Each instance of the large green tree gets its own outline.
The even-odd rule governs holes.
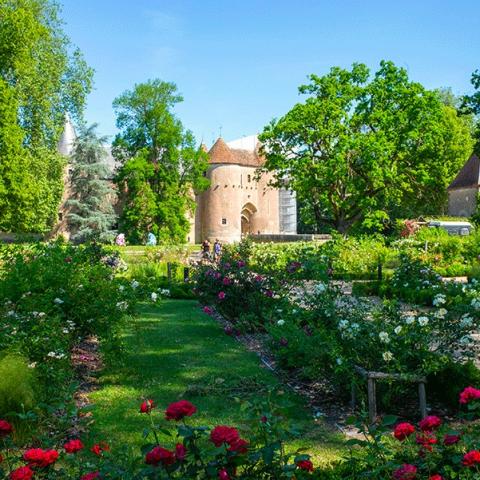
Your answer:
[[[177,85],[156,79],[137,85],[130,91],[125,92],[115,100],[113,104],[117,117],[117,126],[120,130],[113,144],[114,155],[122,164],[117,179],[119,190],[124,192],[124,207],[120,222],[120,229],[124,229],[130,242],[143,242],[147,230],[153,231],[161,242],[184,242],[189,228],[188,215],[193,215],[195,206],[194,193],[208,187],[208,182],[204,176],[208,161],[206,153],[197,145],[191,132],[184,129],[180,121],[173,113],[173,107],[184,99],[177,92]]]
[[[109,180],[111,173],[109,167],[106,162],[107,152],[105,147],[107,142],[107,137],[99,137],[96,131],[98,125],[94,124],[87,128],[83,128],[74,145],[71,158],[72,169],[70,183],[71,183],[69,199],[67,203],[69,210],[68,219],[71,229],[73,240],[79,242],[94,239],[104,241],[113,240],[114,232],[112,228],[116,221],[116,217],[113,207],[113,202],[115,198],[115,193]]]
[[[63,188],[63,176],[65,161],[56,151],[57,142],[62,129],[65,111],[80,121],[87,94],[91,89],[92,71],[86,64],[79,51],[73,49],[62,28],[57,4],[49,0],[0,0],[0,229],[20,232],[47,231],[56,221]]]
[[[406,70],[396,67],[392,62],[382,61],[378,71],[372,77],[368,68],[362,64],[354,64],[351,70],[334,67],[324,76],[310,75],[310,83],[299,88],[300,93],[307,96],[305,101],[296,105],[283,117],[270,123],[260,137],[266,158],[264,170],[274,172],[276,185],[285,185],[296,191],[306,219],[318,229],[331,228],[347,233],[352,227],[377,228],[394,216],[406,216],[442,212],[446,199],[446,187],[470,153],[472,142],[468,125],[458,117],[455,108],[445,105],[437,92],[428,91],[419,84],[409,81]]]
[[[473,94],[464,97],[464,102],[463,106],[466,113],[475,115],[476,121],[476,130],[475,134],[476,140],[475,150],[478,155],[480,155],[480,70],[476,70],[472,75],[471,82],[475,90]]]

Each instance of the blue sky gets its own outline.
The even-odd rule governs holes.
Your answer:
[[[194,0],[62,0],[66,32],[83,52],[88,62],[95,70],[95,89],[90,96],[86,115],[88,122],[100,123],[100,133],[114,136],[116,131],[114,114],[111,105],[114,98],[137,83],[153,78],[176,82],[185,100],[175,110],[186,127],[209,146],[221,131],[224,138],[230,140],[261,131],[270,120],[287,112],[299,99],[297,88],[310,73],[324,74],[334,65],[348,67],[354,62],[362,62],[375,69],[381,59],[389,59],[406,68],[411,78],[430,88],[449,86],[458,94],[471,91],[470,76],[480,65],[480,0],[473,0]]]

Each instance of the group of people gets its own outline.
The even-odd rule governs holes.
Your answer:
[[[205,239],[202,244],[202,256],[203,258],[208,260],[212,259],[214,261],[218,261],[221,255],[222,247],[222,246],[218,239],[216,239],[213,245],[213,258],[210,253],[211,245],[208,239]]]

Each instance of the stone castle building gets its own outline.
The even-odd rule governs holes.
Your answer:
[[[478,156],[473,154],[466,163],[452,182],[448,188],[448,214],[454,216],[470,217],[476,211],[477,205],[477,199],[480,189],[480,160]]]
[[[260,146],[257,136],[253,135],[226,143],[221,137],[216,141],[209,152],[209,167],[206,174],[211,183],[209,189],[196,196],[196,207],[195,217],[191,219],[190,242],[200,243],[205,239],[212,241],[218,239],[222,242],[234,242],[249,234],[260,235],[296,234],[297,219],[296,210],[296,199],[294,193],[284,189],[279,189],[269,186],[269,182],[273,179],[272,174],[263,174],[257,182],[256,171],[265,161],[258,150]]]
[[[211,181],[209,189],[196,196],[196,211],[190,220],[191,226],[187,242],[200,243],[204,240],[228,242],[238,241],[244,236],[250,234],[272,235],[287,234],[296,234],[296,199],[294,193],[286,190],[273,188],[268,185],[272,178],[272,174],[264,174],[257,182],[255,172],[265,161],[259,152],[259,143],[256,136],[250,136],[227,143],[222,138],[218,139],[209,151],[209,167],[205,174]],[[71,166],[67,165],[65,172],[65,188],[59,214],[59,221],[52,234],[69,237],[68,218],[69,209],[67,201],[70,194],[70,172]],[[71,157],[74,143],[77,137],[74,127],[67,115],[63,133],[58,144],[58,151],[68,158]],[[106,147],[105,161],[113,179],[115,172],[116,164],[109,147]],[[121,204],[116,203],[116,209],[119,214]]]

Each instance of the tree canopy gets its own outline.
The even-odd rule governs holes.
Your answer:
[[[69,112],[77,120],[81,119],[86,97],[91,87],[92,71],[86,64],[80,52],[73,49],[62,28],[57,4],[49,0],[0,0],[0,230],[23,232],[48,231],[56,221],[63,188],[63,175],[65,160],[57,152],[56,147],[62,129],[65,112]]]
[[[478,155],[480,155],[480,70],[476,70],[472,75],[471,82],[475,90],[475,91],[472,95],[468,95],[464,97],[464,103],[463,105],[466,112],[475,115],[476,119],[476,131],[475,135],[476,141],[475,150]]]
[[[373,76],[364,64],[354,64],[350,70],[334,67],[324,76],[311,75],[309,84],[299,87],[300,94],[308,96],[305,101],[297,104],[285,115],[266,126],[260,138],[266,159],[263,169],[274,173],[276,186],[283,185],[296,191],[299,200],[304,209],[303,216],[319,229],[327,227],[346,232],[354,227],[377,228],[388,218],[440,212],[446,203],[446,187],[471,153],[472,141],[468,124],[458,116],[454,107],[445,105],[438,93],[426,90],[421,84],[410,81],[406,71],[390,62],[382,61],[379,69]]]
[[[120,229],[125,231],[130,241],[139,242],[143,240],[147,231],[152,231],[161,242],[184,242],[189,228],[188,215],[192,215],[195,207],[194,192],[208,187],[208,182],[203,175],[208,163],[206,154],[196,143],[193,134],[184,128],[182,124],[172,111],[174,106],[183,100],[177,91],[176,85],[156,79],[137,85],[130,91],[125,92],[116,99],[113,104],[117,117],[117,126],[121,132],[116,136],[113,146],[114,155],[122,164],[117,176],[118,189],[124,193],[125,204],[120,221]]]

